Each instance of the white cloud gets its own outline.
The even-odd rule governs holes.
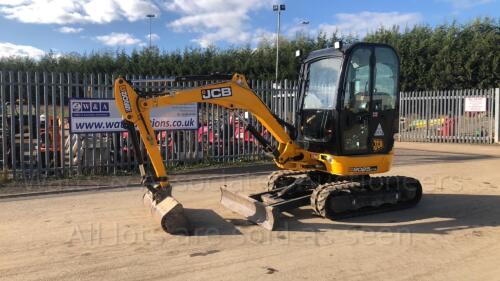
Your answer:
[[[496,1],[494,0],[439,0],[440,2],[444,2],[449,3],[452,5],[455,10],[460,10],[467,9],[472,7],[490,3]]]
[[[151,39],[152,41],[156,41],[160,39],[160,36],[157,34],[156,33],[152,33],[151,35]],[[145,34],[145,39],[149,41],[149,34],[147,34],[146,36]]]
[[[251,28],[248,23],[250,18],[249,14],[264,7],[268,7],[273,2],[270,0],[248,0],[244,1],[238,0],[170,0],[165,5],[166,9],[181,14],[181,17],[169,23],[168,26],[177,32],[190,32],[200,34],[193,41],[204,47],[206,47],[218,41],[225,41],[238,44],[243,43],[251,43],[252,39]]]
[[[335,17],[338,23],[332,24],[323,23],[319,25],[318,29],[330,35],[336,31],[340,34],[345,35],[355,35],[363,37],[365,35],[369,32],[374,31],[381,27],[391,27],[395,25],[402,27],[418,23],[422,18],[421,13],[411,13],[389,12],[382,13],[365,11],[356,14],[340,13],[336,14]]]
[[[127,33],[118,33],[112,32],[111,34],[105,35],[95,37],[96,40],[105,45],[114,47],[117,46],[123,46],[138,45],[142,43],[142,41],[141,40],[136,38],[132,35]]]
[[[50,24],[99,23],[108,23],[117,20],[125,19],[129,21],[135,21],[144,18],[147,13],[159,14],[159,8],[150,0],[50,0],[0,0],[0,11],[5,17],[27,23]]]
[[[276,34],[275,32],[271,32],[267,30],[258,28],[260,29],[255,30],[252,35],[252,45],[255,46],[262,42],[268,42],[273,44],[275,42],[276,38]],[[283,35],[280,35],[280,39],[281,37]]]
[[[25,0],[0,0],[0,5],[18,5],[23,3],[27,1]]]
[[[0,42],[0,57],[28,57],[36,59],[38,59],[46,53],[40,49],[36,48],[32,46],[24,45],[16,45],[11,43],[5,42]]]
[[[65,26],[58,28],[57,30],[62,33],[79,33],[83,31],[85,29],[81,28],[77,28]]]

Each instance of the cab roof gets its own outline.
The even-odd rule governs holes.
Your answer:
[[[389,45],[380,43],[358,42],[351,44],[345,44],[342,50],[342,51],[338,49],[332,47],[313,51],[309,53],[309,54],[304,61],[304,62],[308,62],[315,59],[322,57],[342,57],[346,54],[348,53],[354,48],[361,45],[366,46],[378,46],[387,47],[395,51],[393,47]]]
[[[330,48],[328,48],[317,50],[310,52],[306,59],[303,61],[306,62],[313,60],[317,58],[324,57],[328,57],[332,56],[341,57],[344,55],[341,51],[332,47]]]

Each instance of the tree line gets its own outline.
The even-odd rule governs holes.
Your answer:
[[[391,29],[380,29],[374,33],[366,36],[365,40],[369,42],[381,42],[390,44],[395,47],[400,56],[402,64],[401,70],[402,90],[448,89],[487,88],[500,87],[500,18],[496,20],[485,18],[476,20],[462,25],[455,23],[439,25],[434,28],[424,25],[420,25],[408,28],[401,32],[395,27]]]
[[[299,62],[294,53],[298,48],[306,54],[313,50],[332,46],[335,41],[342,40],[349,43],[360,41],[387,43],[395,47],[401,57],[401,87],[402,91],[441,89],[485,88],[500,87],[500,19],[479,18],[464,24],[454,22],[433,27],[426,25],[417,25],[402,29],[397,26],[390,28],[380,28],[361,39],[354,36],[342,36],[338,33],[329,34],[321,33],[314,37],[299,33],[292,39],[283,38],[280,42],[280,66],[279,79],[296,79]],[[13,57],[0,59],[0,70],[96,73],[137,74],[158,77],[185,75],[240,72],[252,79],[274,80],[276,49],[272,41],[262,40],[255,49],[249,46],[220,49],[215,47],[203,48],[190,48],[169,52],[160,50],[156,47],[133,50],[130,54],[123,50],[109,51],[98,51],[85,54],[72,53],[59,56],[51,52],[39,59]]]

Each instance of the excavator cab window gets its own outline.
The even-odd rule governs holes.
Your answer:
[[[329,141],[333,135],[333,119],[332,111],[335,105],[335,94],[341,70],[342,57],[330,57],[312,62],[308,65],[305,83],[305,88],[303,100],[303,106],[301,112],[301,132],[304,139],[314,141]]]

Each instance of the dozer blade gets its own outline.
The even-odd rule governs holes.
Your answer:
[[[189,221],[185,215],[183,207],[176,199],[171,196],[167,196],[162,200],[160,202],[156,203],[150,191],[146,191],[143,197],[144,204],[146,208],[150,211],[151,215],[160,223],[164,231],[171,234],[180,234],[189,235],[191,232],[191,227]]]
[[[243,216],[250,221],[259,225],[269,230],[273,230],[279,216],[279,211],[274,208],[252,198],[247,196],[241,195],[228,190],[224,187],[221,187],[221,204],[227,208]]]

